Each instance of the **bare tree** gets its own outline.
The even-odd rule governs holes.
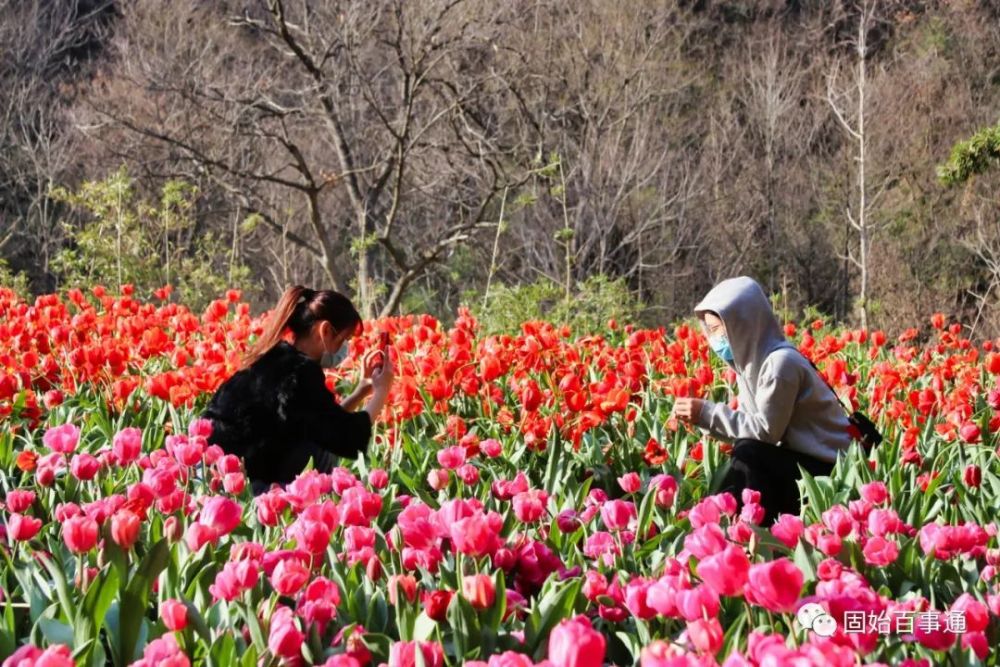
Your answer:
[[[844,210],[849,227],[858,234],[858,251],[856,255],[849,247],[846,253],[846,260],[860,272],[857,304],[861,327],[868,328],[869,298],[869,281],[871,265],[871,246],[873,238],[879,227],[872,220],[872,212],[891,180],[887,178],[874,194],[870,196],[868,145],[870,141],[866,124],[869,119],[868,105],[869,33],[878,21],[879,0],[862,0],[854,5],[857,12],[857,30],[851,44],[854,51],[854,75],[849,90],[838,90],[838,80],[842,64],[838,61],[829,72],[827,83],[827,100],[837,120],[856,147],[854,161],[856,165],[856,200],[853,206],[849,205]],[[845,104],[852,100],[855,108],[851,112]]]
[[[58,246],[61,236],[57,224],[58,207],[48,197],[49,188],[65,177],[73,165],[73,137],[67,130],[64,109],[73,92],[73,77],[99,41],[111,2],[86,2],[79,0],[55,3],[38,0],[0,0],[0,115],[0,253],[18,259],[21,265],[29,267],[35,280],[47,279],[49,260]]]
[[[320,264],[328,280],[341,292],[351,288],[345,258],[355,262],[356,288],[366,315],[394,312],[408,286],[456,245],[466,243],[494,223],[497,194],[518,181],[517,150],[498,139],[493,111],[499,79],[493,43],[505,13],[480,0],[437,0],[430,2],[318,3],[266,0],[240,12],[235,8],[203,9],[198,2],[177,3],[166,12],[160,2],[136,2],[128,17],[130,38],[118,42],[118,60],[104,92],[93,99],[93,108],[110,124],[105,139],[118,140],[121,128],[146,141],[138,150],[146,152],[149,140],[165,149],[170,159],[193,163],[247,211]],[[282,220],[286,210],[301,212],[302,224],[289,228]]]

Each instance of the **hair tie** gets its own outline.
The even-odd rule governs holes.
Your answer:
[[[304,287],[296,303],[301,303],[312,300],[316,294],[315,290],[310,289]]]

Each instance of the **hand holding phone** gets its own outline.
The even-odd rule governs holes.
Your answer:
[[[381,373],[385,362],[389,353],[388,351],[390,340],[389,332],[382,332],[380,335],[379,351],[380,355],[375,367]]]

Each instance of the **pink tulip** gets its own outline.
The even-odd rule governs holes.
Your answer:
[[[977,443],[980,439],[980,429],[978,425],[972,422],[964,422],[959,429],[959,434],[962,440],[967,443]]]
[[[461,480],[467,485],[474,485],[479,481],[480,477],[479,469],[474,465],[467,463],[457,469],[456,473]]]
[[[140,429],[133,427],[127,427],[115,435],[112,444],[112,450],[119,465],[124,466],[129,464],[138,459],[141,451],[142,433]]]
[[[913,635],[920,644],[934,651],[948,651],[954,644],[958,635],[948,630],[944,614],[932,610],[930,611],[922,612],[913,625]],[[926,619],[933,619],[930,623]]]
[[[31,539],[37,535],[41,528],[43,522],[39,519],[26,515],[14,513],[8,518],[6,528],[8,537],[17,541],[26,541]]]
[[[672,506],[679,487],[676,479],[669,475],[660,474],[655,476],[650,480],[649,487],[656,489],[655,501],[658,507],[668,507]]]
[[[701,585],[693,588],[676,591],[676,609],[685,620],[692,621],[702,618],[718,616],[720,608],[720,601],[717,593],[711,588],[706,585]]]
[[[6,498],[6,502],[8,510],[15,513],[22,513],[30,507],[34,503],[36,496],[35,491],[19,489],[9,492]]]
[[[618,483],[622,490],[629,494],[633,494],[639,491],[641,487],[641,480],[638,474],[634,472],[630,472],[618,478]]]
[[[448,487],[450,476],[449,470],[445,469],[433,469],[428,473],[427,478],[428,485],[435,491],[440,491]]]
[[[242,520],[242,506],[232,499],[220,496],[212,496],[205,502],[198,520],[201,524],[212,527],[219,536],[226,535],[239,526]]]
[[[64,454],[69,454],[76,450],[80,435],[80,429],[72,424],[64,424],[45,431],[43,438],[43,442],[50,450]]]
[[[989,610],[983,602],[977,600],[968,593],[962,593],[954,602],[951,607],[951,611],[961,614],[965,619],[966,632],[972,633],[985,631],[989,623]]]
[[[697,573],[709,588],[715,591],[718,595],[735,596],[740,595],[748,579],[750,564],[749,559],[743,548],[731,543],[720,552],[710,555],[699,562],[696,569]]]
[[[696,557],[702,559],[721,551],[726,547],[728,543],[721,529],[717,523],[709,523],[701,526],[684,537],[684,548]]]
[[[700,618],[688,623],[687,634],[695,648],[699,652],[715,655],[721,650],[724,636],[722,627],[718,619],[714,618],[705,619]]]
[[[800,569],[788,558],[780,558],[770,562],[752,565],[749,570],[745,594],[749,601],[773,612],[784,613],[793,611],[803,585],[804,578]]]
[[[502,446],[500,442],[495,439],[490,438],[482,441],[480,444],[480,451],[488,457],[493,458],[498,457],[502,452]]]
[[[85,553],[93,549],[97,542],[98,534],[98,523],[89,517],[83,516],[76,516],[68,520],[63,524],[62,535],[67,547],[74,553]]]
[[[71,462],[70,469],[72,474],[80,481],[88,481],[94,478],[100,469],[100,461],[92,455],[86,453],[82,453],[74,456]]]
[[[467,575],[462,578],[462,594],[469,602],[474,609],[487,609],[493,606],[496,594],[494,582],[491,576],[483,574],[477,574],[475,575]]]
[[[281,595],[289,597],[301,590],[308,580],[310,575],[310,569],[299,559],[285,559],[280,562],[274,570],[270,578],[273,588]]]
[[[170,633],[153,640],[144,648],[143,659],[132,663],[130,667],[190,667],[190,661],[180,648],[174,634]]]
[[[479,557],[492,554],[501,544],[499,533],[499,527],[480,511],[475,514],[450,524],[450,535],[454,549],[460,553],[474,557]]]
[[[866,543],[863,550],[864,557],[867,563],[879,567],[884,567],[894,562],[898,556],[899,552],[897,545],[893,541],[885,539],[881,537],[872,537]]]
[[[551,632],[548,645],[548,659],[557,667],[599,667],[603,664],[606,650],[606,641],[603,634],[593,629],[588,619],[584,616],[577,616],[570,619],[564,619]]]
[[[606,502],[601,508],[601,514],[602,520],[607,528],[612,531],[621,531],[628,527],[629,522],[637,517],[637,515],[634,503],[621,500],[612,500]]]
[[[188,429],[188,435],[192,437],[198,437],[206,439],[210,437],[213,431],[213,424],[211,420],[203,418],[197,418],[190,423]]]
[[[888,499],[888,491],[886,485],[880,481],[876,481],[863,485],[860,490],[861,497],[874,505],[879,505],[885,503]]]
[[[268,649],[276,656],[287,659],[298,658],[300,655],[305,636],[296,625],[294,614],[288,607],[279,606],[271,616],[270,628],[268,640]]]
[[[531,490],[516,494],[512,501],[514,512],[519,521],[526,523],[534,523],[538,521],[545,512],[548,496],[543,490]]]
[[[373,489],[383,489],[389,484],[389,475],[384,469],[374,469],[370,471],[368,480]]]
[[[191,552],[197,552],[206,544],[211,543],[215,543],[219,536],[217,532],[214,528],[198,523],[193,523],[189,525],[184,537],[186,545]]]
[[[329,658],[319,667],[363,667],[362,663],[354,657],[347,654],[339,654]]]
[[[416,667],[416,651],[420,650],[425,667],[443,667],[444,661],[443,649],[439,643],[426,641],[401,641],[391,644],[389,663],[395,667]]]
[[[160,617],[164,624],[169,630],[175,632],[182,631],[188,626],[188,611],[187,607],[182,601],[175,599],[169,599],[163,601],[160,605]]]
[[[131,511],[126,509],[121,509],[114,514],[112,518],[111,529],[111,535],[114,542],[124,550],[129,550],[134,545],[138,538],[141,526],[141,521],[138,515]]]
[[[464,447],[457,446],[453,446],[443,449],[437,453],[437,460],[440,466],[445,469],[456,469],[464,463],[466,458],[466,451]]]

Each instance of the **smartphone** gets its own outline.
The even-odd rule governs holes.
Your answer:
[[[382,332],[380,335],[380,355],[379,360],[376,366],[377,369],[380,373],[388,354],[388,349],[390,342],[390,336],[388,332]]]

